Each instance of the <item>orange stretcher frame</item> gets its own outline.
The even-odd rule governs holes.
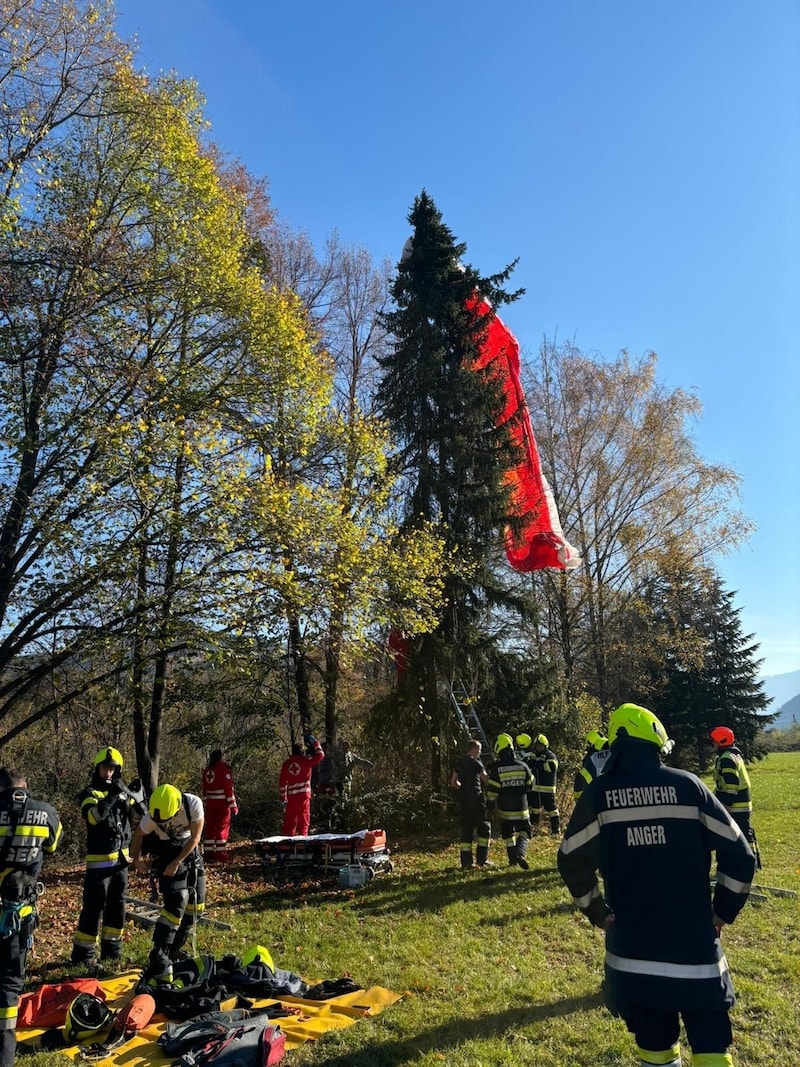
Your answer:
[[[324,874],[347,866],[362,865],[371,868],[373,872],[393,870],[385,832],[381,829],[365,829],[352,834],[327,833],[302,836],[283,836],[279,835],[262,838],[256,841],[256,848],[266,867],[277,870],[296,868],[317,868]]]

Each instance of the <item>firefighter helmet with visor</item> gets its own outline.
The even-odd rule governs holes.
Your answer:
[[[97,752],[93,762],[94,767],[98,767],[103,764],[111,764],[121,769],[124,765],[124,761],[122,755],[117,749],[110,746],[107,746]]]
[[[499,755],[503,751],[508,748],[513,748],[513,738],[507,733],[500,733],[498,736],[494,744],[494,752]]]
[[[586,736],[586,746],[596,751],[600,751],[608,745],[608,739],[603,733],[598,730],[590,730]]]
[[[609,721],[608,736],[609,744],[612,745],[618,738],[627,737],[651,742],[662,750],[669,740],[666,731],[662,723],[654,713],[643,707],[631,703],[627,703],[618,707],[612,714]]]
[[[89,1042],[97,1037],[110,1026],[113,1016],[106,1004],[98,997],[87,992],[82,992],[77,995],[68,1007],[63,1027],[63,1035],[67,1045]]]
[[[166,784],[157,787],[150,797],[148,805],[149,815],[157,822],[166,822],[174,816],[181,806],[182,796],[181,791],[172,785]]]

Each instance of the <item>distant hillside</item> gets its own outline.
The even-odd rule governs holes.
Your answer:
[[[776,729],[783,729],[789,726],[794,722],[800,722],[800,693],[786,703],[780,708],[780,715],[771,728]]]
[[[784,729],[791,725],[795,719],[800,721],[800,670],[762,678],[763,685],[765,694],[773,701],[769,709],[770,713],[778,712],[780,717],[771,725],[771,729]]]
[[[766,695],[773,700],[770,711],[776,711],[800,693],[800,670],[792,672],[761,678]]]

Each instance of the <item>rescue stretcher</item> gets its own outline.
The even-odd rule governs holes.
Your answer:
[[[385,833],[383,829],[371,830],[365,829],[351,834],[331,833],[302,836],[268,836],[255,841],[256,847],[265,867],[278,873],[293,870],[316,870],[323,874],[334,873],[345,868],[362,867],[372,874],[393,869]]]

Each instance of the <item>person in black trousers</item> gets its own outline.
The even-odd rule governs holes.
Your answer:
[[[491,838],[491,825],[487,812],[484,784],[489,777],[480,758],[482,749],[481,742],[473,739],[468,744],[465,755],[460,759],[452,773],[450,785],[456,794],[460,809],[460,860],[462,869],[471,869],[473,865],[473,841],[477,839],[475,845],[475,861],[479,869],[491,864],[488,858]]]

